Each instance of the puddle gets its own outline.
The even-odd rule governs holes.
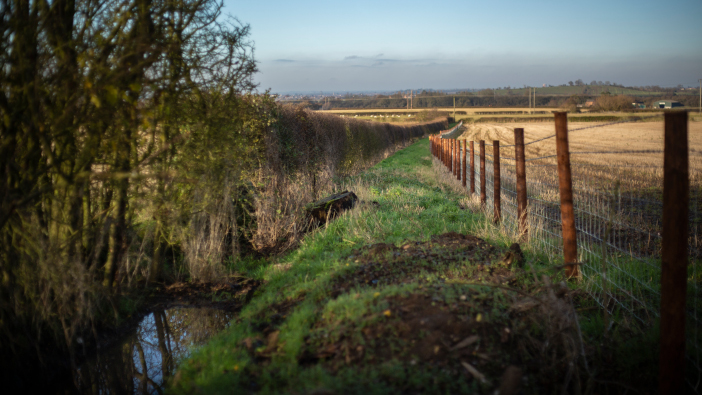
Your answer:
[[[96,356],[87,360],[74,372],[75,390],[81,393],[92,394],[162,394],[164,381],[174,374],[177,366],[183,359],[187,358],[194,348],[205,343],[209,338],[227,328],[235,313],[209,308],[174,307],[164,310],[156,310],[144,317],[135,330],[118,344],[99,351]]]

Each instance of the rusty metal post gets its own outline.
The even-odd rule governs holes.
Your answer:
[[[577,265],[577,246],[576,231],[574,217],[574,212],[571,171],[569,149],[568,135],[567,112],[555,112],[556,141],[561,209],[561,213],[562,231],[565,271],[568,278],[578,277],[579,273],[579,269]]]
[[[519,223],[519,230],[520,240],[526,237],[528,231],[527,210],[527,199],[526,176],[525,156],[524,137],[524,128],[514,128],[515,142],[516,179],[517,205],[517,211]]]
[[[474,141],[471,141],[470,144],[470,193],[472,196],[475,192],[475,158]]]
[[[660,341],[659,394],[680,394],[686,392],[685,385],[685,332],[688,261],[689,168],[688,153],[688,113],[675,111],[664,113],[664,178],[662,232],[661,312],[660,317]]]
[[[480,189],[480,197],[481,207],[485,209],[486,201],[486,179],[485,148],[485,141],[480,139]]]
[[[463,172],[462,184],[463,188],[465,188],[467,183],[467,178],[468,176],[466,170],[467,157],[468,153],[467,148],[467,140],[463,140],[463,151],[464,153],[462,159],[462,174]]]
[[[501,185],[500,162],[500,145],[499,140],[494,140],[493,143],[493,189],[494,193],[493,197],[494,203],[494,222],[498,224],[501,220]]]

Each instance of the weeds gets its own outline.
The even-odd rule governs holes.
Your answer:
[[[506,369],[524,376],[518,380],[526,393],[573,391],[604,387],[592,362],[593,355],[588,342],[594,323],[582,337],[578,318],[570,298],[582,298],[562,284],[561,272],[545,265],[526,243],[526,269],[502,265],[503,255],[512,241],[507,228],[496,232],[486,227],[486,217],[469,209],[470,202],[436,177],[427,153],[427,141],[423,141],[393,155],[365,173],[343,180],[343,188],[352,190],[364,201],[375,200],[379,205],[361,205],[304,237],[297,249],[262,270],[265,283],[228,331],[192,355],[181,367],[172,384],[174,393],[190,393],[194,387],[212,393],[248,390],[266,393],[325,391],[356,393],[491,391],[499,386]],[[477,232],[489,237],[491,244],[468,234]],[[610,355],[610,348],[601,355]]]

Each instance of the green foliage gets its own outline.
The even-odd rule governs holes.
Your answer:
[[[289,192],[294,183],[313,196],[328,190],[337,174],[350,174],[368,166],[396,147],[442,127],[442,123],[404,127],[353,121],[276,104],[268,92],[253,95],[252,75],[257,71],[248,26],[221,16],[222,4],[214,0],[169,2],[146,0],[79,2],[63,0],[48,2],[7,2],[0,16],[0,288],[0,360],[7,361],[29,349],[39,349],[39,333],[47,343],[64,343],[69,350],[76,335],[87,330],[94,320],[121,314],[114,298],[139,285],[177,278],[215,279],[227,269],[225,263],[252,248],[265,253],[290,247],[305,229],[288,218],[299,219],[310,194]],[[242,269],[255,270],[255,265],[244,263]]]
[[[431,162],[426,160],[428,140],[422,140],[382,161],[366,172],[347,179],[347,185],[367,185],[368,192],[380,205],[373,209],[356,209],[306,237],[299,248],[261,271],[266,284],[245,308],[230,329],[196,352],[182,365],[173,389],[175,393],[186,392],[195,385],[209,393],[221,393],[244,390],[252,377],[257,377],[258,390],[264,393],[277,393],[295,390],[310,391],[316,388],[337,389],[352,393],[388,393],[394,387],[386,381],[398,383],[412,379],[415,385],[436,385],[438,389],[452,381],[448,375],[437,381],[432,380],[441,372],[416,369],[408,371],[406,365],[385,364],[375,368],[347,367],[333,374],[318,366],[305,367],[299,361],[307,338],[312,332],[332,336],[347,323],[362,323],[368,325],[383,319],[382,312],[387,309],[388,298],[417,291],[419,281],[437,285],[447,273],[424,273],[409,283],[373,288],[356,289],[337,298],[330,296],[330,285],[335,278],[356,269],[351,255],[363,245],[383,242],[396,244],[412,240],[428,241],[431,236],[451,231],[467,233],[483,219],[479,215],[460,209],[457,202],[460,196],[443,188],[430,171]],[[266,368],[260,369],[241,345],[245,339],[256,337],[256,325],[268,325],[275,319],[273,306],[294,305],[280,326],[279,351]],[[444,292],[448,301],[458,298],[460,294],[447,288]],[[449,387],[456,391],[466,390],[464,382],[456,382]],[[458,263],[446,271],[468,270],[468,266]],[[406,210],[408,206],[424,208],[419,213]],[[319,326],[320,322],[330,322],[329,326]]]
[[[119,287],[129,288],[144,279],[155,280],[163,274],[161,268],[177,255],[178,230],[189,221],[190,210],[210,209],[190,186],[199,177],[213,185],[238,169],[233,153],[249,158],[249,150],[261,146],[248,141],[257,132],[243,113],[251,114],[256,103],[241,96],[255,87],[250,79],[256,68],[248,40],[249,27],[220,17],[221,4],[213,0],[170,2],[145,0],[78,2],[60,0],[49,2],[4,2],[0,25],[0,200],[0,351],[3,373],[8,372],[4,365],[26,350],[36,348],[40,332],[44,342],[71,345],[75,335],[87,329],[94,317],[109,317],[110,303]],[[229,147],[216,143],[223,138]]]

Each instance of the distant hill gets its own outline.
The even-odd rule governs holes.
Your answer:
[[[537,93],[539,95],[599,95],[604,92],[608,92],[614,95],[622,94],[636,96],[658,96],[663,95],[667,92],[659,91],[647,91],[623,87],[607,85],[583,85],[579,86],[576,85],[572,86],[558,86],[536,87]],[[514,95],[527,95],[528,88],[515,88],[511,89],[501,89],[495,90],[495,94],[500,95],[509,95],[510,93]],[[684,91],[676,93],[679,94],[686,94]]]

